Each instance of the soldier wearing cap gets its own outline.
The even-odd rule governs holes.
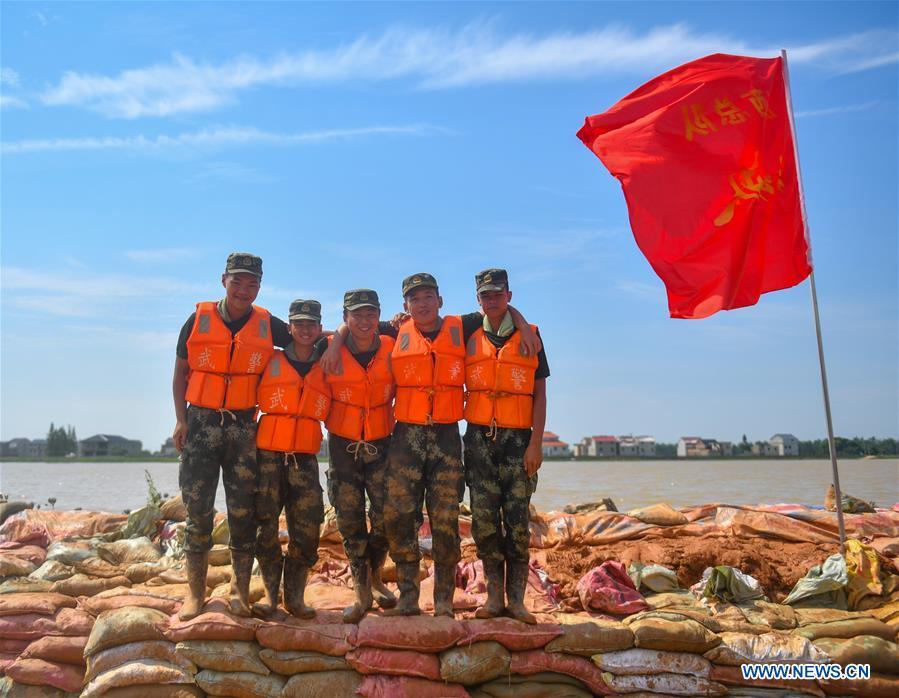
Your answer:
[[[379,334],[380,303],[377,293],[369,288],[346,291],[344,302],[345,341],[332,342],[340,357],[339,372],[327,374],[332,401],[326,425],[329,433],[330,466],[327,474],[329,499],[335,508],[338,529],[341,534],[353,577],[356,602],[343,611],[344,622],[357,623],[376,601],[382,609],[396,606],[396,599],[381,580],[388,549],[384,528],[383,511],[386,492],[387,455],[394,423],[393,407],[394,383],[390,368],[390,354],[395,341],[389,336]],[[371,528],[366,521],[366,493],[369,501],[368,517]]]
[[[397,335],[390,359],[396,386],[395,415],[397,421],[390,444],[387,496],[384,515],[391,556],[397,564],[397,578],[400,594],[398,614],[418,615],[420,553],[417,532],[422,520],[422,504],[426,505],[432,535],[435,566],[434,614],[452,616],[456,566],[460,556],[460,538],[458,530],[459,503],[464,493],[462,450],[458,421],[462,419],[465,341],[482,323],[481,313],[441,317],[439,311],[443,304],[435,277],[427,273],[409,275],[402,283],[405,310],[410,315],[397,329],[382,324],[381,333]],[[515,314],[526,334],[532,331],[520,314]],[[534,335],[529,349],[535,354],[540,341]],[[345,331],[341,327],[331,345],[337,343]]]
[[[179,613],[183,620],[200,614],[204,601],[208,554],[212,541],[215,494],[221,469],[226,498],[233,574],[231,609],[236,614],[250,616],[248,597],[256,535],[254,504],[258,476],[255,417],[258,381],[276,345],[284,348],[292,338],[285,323],[253,304],[261,286],[262,259],[246,252],[229,254],[221,280],[226,296],[218,301],[200,302],[182,328],[177,345],[173,384],[176,425],[172,438],[181,455],[179,482],[187,514],[184,545],[190,593]]]
[[[312,618],[316,612],[304,603],[304,590],[310,568],[316,563],[321,523],[325,518],[317,457],[322,441],[321,421],[327,418],[331,402],[330,389],[318,361],[328,342],[322,337],[321,306],[318,301],[299,299],[290,304],[288,319],[292,341],[281,351],[276,350],[266,366],[257,391],[259,411],[263,413],[258,423],[256,440],[259,477],[256,505],[257,526],[256,551],[265,588],[264,598],[252,606],[254,615],[268,617],[276,610],[283,569],[284,605],[291,614],[303,618]],[[285,559],[279,540],[279,515],[285,509],[289,541]]]
[[[465,376],[468,398],[463,413],[468,425],[464,436],[465,474],[469,489],[472,515],[472,533],[487,577],[488,599],[475,613],[480,619],[501,615],[504,609],[514,618],[529,623],[537,622],[523,604],[529,569],[529,505],[537,480],[537,472],[542,462],[542,439],[546,414],[546,379],[550,371],[543,348],[535,357],[524,352],[522,333],[515,328],[508,308],[511,297],[506,270],[488,269],[475,276],[478,301],[484,313],[482,326],[466,341]]]

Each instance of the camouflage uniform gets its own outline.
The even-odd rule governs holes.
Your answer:
[[[531,429],[495,428],[495,439],[490,427],[470,423],[464,435],[465,455],[465,478],[469,488],[472,514],[472,534],[477,546],[478,556],[485,561],[524,563],[529,562],[529,503],[537,483],[537,473],[528,478],[524,466],[524,455],[531,437]]]
[[[285,510],[289,539],[286,558],[296,559],[301,566],[310,568],[317,562],[320,527],[324,519],[323,493],[319,478],[319,467],[315,454],[291,454],[259,449],[257,455],[259,466],[259,483],[256,498],[256,513],[258,524],[256,555],[260,561],[269,561],[275,564],[280,561],[282,553],[279,538],[279,518],[282,508]]]
[[[369,442],[354,441],[334,434],[329,434],[330,465],[327,473],[329,500],[335,509],[338,529],[343,539],[344,549],[351,564],[368,560],[374,570],[384,563],[388,548],[384,527],[384,502],[387,489],[386,482],[388,449],[391,442],[390,437]],[[366,521],[366,493],[369,501],[368,516],[370,527]]]
[[[226,500],[231,550],[252,554],[255,548],[256,524],[254,516],[255,498],[258,476],[255,441],[256,437],[255,408],[230,412],[189,405],[187,409],[188,432],[179,467],[179,484],[188,514],[185,535],[185,551],[201,553],[211,549],[214,518],[214,502],[221,468]]]
[[[422,522],[421,510],[423,501],[427,509],[433,541],[433,559],[444,565],[455,565],[460,559],[460,537],[458,529],[459,504],[464,494],[465,483],[461,457],[462,446],[457,423],[447,424],[421,425],[398,422],[395,426],[390,448],[385,522],[391,547],[390,554],[396,563],[418,563],[421,557],[418,539],[418,530]]]

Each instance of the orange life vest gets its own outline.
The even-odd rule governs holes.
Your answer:
[[[276,350],[270,360],[260,381],[257,392],[259,409],[264,413],[259,421],[257,431],[257,447],[271,451],[313,454],[318,453],[322,439],[321,421],[327,418],[331,401],[330,391],[322,368],[316,363],[304,377],[300,375],[287,359],[283,351]]]
[[[390,336],[380,336],[380,347],[367,367],[363,368],[344,344],[340,350],[343,372],[339,375],[327,374],[326,380],[330,388],[332,402],[326,425],[329,432],[354,441],[364,440],[372,441],[389,436],[392,432],[395,421],[391,402],[394,391],[394,382],[390,370],[390,354],[395,342]]]
[[[531,428],[533,421],[533,395],[538,358],[534,356],[524,356],[520,333],[516,330],[499,350],[487,337],[482,327],[470,337],[467,347],[465,363],[466,385],[468,393],[464,416],[467,421],[476,424],[512,428]]]
[[[412,319],[405,321],[400,327],[391,358],[393,374],[397,385],[395,412],[397,421],[416,424],[454,423],[463,418],[464,393],[463,389],[465,374],[464,368],[465,348],[463,342],[463,328],[460,316],[448,316],[443,318],[439,333],[433,341],[426,339],[416,327]]]
[[[256,407],[258,380],[274,350],[271,334],[270,313],[261,307],[253,306],[250,317],[241,329],[233,336],[219,314],[216,301],[198,303],[193,329],[187,341],[188,359],[190,371],[185,400],[193,405],[207,408],[237,410]]]

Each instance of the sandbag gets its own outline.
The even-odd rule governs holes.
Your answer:
[[[173,615],[169,627],[164,630],[165,637],[172,642],[180,642],[188,640],[231,640],[248,641],[254,639],[256,628],[259,624],[257,619],[234,616],[224,612],[208,611],[184,622]]]
[[[713,681],[729,686],[748,686],[760,688],[769,688],[784,689],[823,697],[823,692],[816,682],[812,680],[772,679],[762,679],[756,678],[749,680],[742,677],[741,667],[736,666],[713,665],[710,677]]]
[[[15,683],[10,677],[4,677],[0,679],[0,696],[6,698],[78,698],[79,693],[75,693],[65,692],[50,686],[34,686],[26,684]]]
[[[88,638],[87,636],[75,636],[71,637],[61,636],[46,636],[31,643],[21,654],[22,658],[36,658],[54,662],[61,662],[66,664],[84,666],[84,659],[83,654]]]
[[[630,629],[616,621],[595,620],[576,624],[567,624],[563,626],[563,634],[549,642],[544,649],[551,654],[559,652],[590,657],[594,654],[625,649],[632,647],[634,642],[634,636]]]
[[[51,588],[52,592],[64,594],[71,596],[92,596],[102,591],[117,587],[128,587],[132,585],[128,577],[120,576],[106,578],[102,577],[92,577],[79,573],[68,578],[54,582]]]
[[[899,647],[895,642],[891,642],[875,636],[863,635],[849,639],[831,638],[819,638],[814,641],[814,647],[819,650],[833,661],[843,666],[852,663],[863,664],[870,664],[872,672],[887,674],[899,675]]]
[[[66,565],[73,565],[78,562],[86,559],[95,556],[95,550],[91,541],[54,541],[47,549],[47,555],[46,560],[56,561]]]
[[[381,674],[411,676],[437,681],[441,681],[440,672],[440,662],[436,655],[426,654],[405,650],[392,650],[368,647],[362,647],[349,651],[346,656],[347,661],[359,674]]]
[[[798,623],[797,612],[792,607],[760,600],[755,600],[747,604],[741,606],[741,611],[748,622],[755,625],[763,625],[775,630],[783,630],[795,628]]]
[[[333,656],[343,656],[356,645],[356,626],[348,624],[327,624],[298,626],[276,623],[269,623],[258,627],[255,638],[262,646],[276,650],[301,650],[318,652]]]
[[[806,663],[827,662],[827,656],[816,648],[808,639],[794,634],[768,633],[757,635],[746,633],[723,632],[719,636],[721,644],[708,650],[704,655],[708,660],[716,664],[738,666],[745,663],[778,662],[799,662]]]
[[[627,570],[629,576],[638,592],[643,587],[653,592],[660,593],[673,592],[679,590],[679,583],[676,573],[672,570],[659,564],[645,564],[638,562],[631,562]]]
[[[233,575],[233,569],[229,564],[222,566],[211,566],[207,567],[206,586],[209,588],[215,588],[219,586],[230,582]],[[230,593],[230,588],[228,588],[225,594]],[[251,578],[251,584],[255,580]]]
[[[38,545],[8,542],[4,543],[0,543],[0,554],[16,557],[26,560],[39,567],[46,560],[46,549]]]
[[[297,651],[293,650],[281,651],[264,648],[259,651],[259,659],[273,672],[288,676],[301,673],[333,671],[352,671],[352,667],[347,663],[344,657],[337,657],[310,651]]]
[[[510,673],[525,676],[542,672],[551,672],[568,675],[581,682],[596,695],[608,695],[612,693],[602,677],[602,672],[589,660],[577,656],[562,654],[551,654],[538,650],[531,650],[522,652],[514,652],[511,656]]]
[[[103,698],[205,698],[205,694],[197,685],[187,684],[169,684],[165,685],[150,685],[128,686],[113,688],[103,694]]]
[[[176,649],[181,655],[194,662],[199,668],[220,671],[249,672],[268,676],[270,670],[259,658],[260,647],[254,642],[229,641],[211,640],[189,640],[177,643]]]
[[[197,671],[196,665],[176,653],[175,644],[164,640],[152,640],[127,643],[100,651],[86,658],[86,664],[85,681],[89,681],[114,668],[135,660],[145,659],[150,660],[158,660],[175,665],[192,675]]]
[[[670,526],[687,524],[688,520],[684,514],[675,510],[671,506],[666,503],[657,503],[657,504],[628,511],[627,515],[637,519],[647,524],[659,526]]]
[[[139,659],[130,661],[102,673],[87,683],[81,694],[82,698],[89,698],[102,695],[113,687],[170,684],[193,684],[193,676],[180,667],[172,663],[153,659]]]
[[[160,507],[160,518],[169,521],[177,521],[179,522],[186,521],[187,513],[186,507],[183,502],[181,495],[179,494],[163,502]]]
[[[153,562],[141,562],[130,564],[125,568],[124,575],[134,584],[140,584],[160,575],[170,567],[170,563],[165,560]]]
[[[650,607],[636,589],[623,564],[613,560],[607,560],[584,575],[577,583],[576,590],[584,610],[588,611],[593,610],[619,614],[631,614],[646,610]]]
[[[38,565],[28,560],[0,552],[0,577],[14,576],[19,577],[29,575],[37,569]]]
[[[72,565],[76,573],[81,573],[90,577],[103,577],[108,578],[125,576],[124,572],[127,568],[127,565],[118,565],[112,564],[96,556],[77,562]]]
[[[783,601],[784,605],[807,606],[821,606],[846,609],[847,605],[845,588],[849,580],[845,560],[841,554],[837,553],[827,558],[822,564],[813,566],[804,577],[798,580],[788,595]]]
[[[0,636],[0,653],[12,653],[17,656],[23,652],[31,643],[32,641],[28,640],[14,639],[10,639]]]
[[[102,612],[93,627],[84,653],[86,657],[113,646],[149,640],[160,640],[164,637],[159,627],[164,625],[169,618],[159,610],[146,608],[122,608]]]
[[[508,672],[511,660],[509,651],[496,641],[484,641],[453,648],[440,653],[440,676],[445,681],[468,686],[489,681]]]
[[[363,677],[353,671],[343,671],[337,672],[323,671],[292,675],[287,681],[281,694],[281,698],[330,698],[345,697],[350,698],[356,695],[363,681]]]
[[[463,622],[467,634],[456,644],[463,645],[481,641],[495,640],[511,651],[521,651],[539,649],[563,633],[562,627],[555,624],[545,624],[529,625],[510,618],[496,618],[484,620],[472,619]]]
[[[520,698],[583,698],[592,697],[592,693],[579,681],[563,674],[543,672],[524,676],[512,675],[496,679],[470,691],[471,698]]]
[[[366,617],[359,623],[356,644],[361,647],[375,647],[387,649],[410,650],[426,653],[435,653],[450,648],[466,636],[465,626],[449,617],[415,616],[413,617]]]
[[[20,658],[6,668],[5,673],[16,682],[24,684],[51,686],[66,692],[75,692],[81,689],[83,674],[83,668],[78,666],[35,658]]]
[[[36,640],[47,635],[64,636],[80,636],[89,635],[94,624],[94,618],[80,609],[62,608],[53,615],[27,614],[4,616],[0,616],[0,637],[8,639]]]
[[[102,597],[96,596],[81,600],[80,605],[83,609],[92,615],[96,616],[105,611],[127,607],[142,607],[156,609],[169,616],[175,613],[181,607],[181,602],[168,599],[163,599],[147,595],[131,594],[124,590],[119,595]]]
[[[665,673],[617,676],[607,672],[603,674],[604,681],[617,693],[630,694],[640,691],[670,695],[689,696],[720,696],[728,694],[727,688],[721,684],[702,677]]]
[[[12,577],[5,580],[0,586],[0,595],[4,595],[12,593],[38,593],[49,592],[54,582],[34,578],[29,576],[23,577]]]
[[[269,674],[264,676],[250,672],[222,672],[206,669],[199,672],[195,678],[197,685],[210,695],[217,696],[226,696],[230,698],[276,698],[282,695],[286,683],[285,678],[276,674]]]
[[[424,679],[401,676],[368,675],[364,677],[356,693],[367,698],[469,698],[469,692],[461,685],[429,681]]]
[[[717,633],[722,631],[720,622],[709,613],[706,609],[698,608],[669,608],[657,610],[653,610],[638,614],[625,618],[622,622],[625,626],[629,626],[638,621],[648,618],[654,618],[671,621],[679,622],[687,619],[695,621],[713,633]]]
[[[689,652],[701,654],[720,643],[720,639],[716,635],[694,620],[686,618],[680,621],[672,621],[659,618],[646,618],[633,623],[629,626],[634,635],[636,647],[641,648],[667,650],[678,652]]]
[[[863,696],[867,698],[895,698],[899,693],[899,677],[872,673],[869,679],[847,680],[820,680],[820,686],[827,695],[846,696]]]
[[[62,580],[72,576],[75,572],[74,568],[55,560],[45,560],[43,564],[35,570],[28,576],[32,579],[45,580],[51,582]]]
[[[714,566],[705,569],[699,582],[690,589],[703,598],[717,598],[725,602],[742,603],[756,599],[765,599],[765,594],[758,580],[736,568],[725,565]]]
[[[30,613],[46,615],[52,615],[60,609],[65,607],[72,608],[76,607],[76,600],[70,596],[57,593],[45,592],[43,593],[21,593],[0,595],[0,616],[15,615]]]
[[[813,623],[795,629],[792,633],[814,640],[824,637],[835,638],[850,638],[862,635],[872,635],[888,641],[894,640],[896,636],[896,630],[889,625],[877,619],[868,617],[859,617],[850,619],[826,623]]]
[[[630,649],[597,654],[592,657],[594,664],[602,670],[618,675],[644,675],[660,673],[667,674],[685,674],[705,678],[710,675],[711,663],[701,656],[691,653],[633,648]]]

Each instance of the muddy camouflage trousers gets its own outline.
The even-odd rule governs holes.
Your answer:
[[[399,422],[395,426],[390,448],[385,521],[391,556],[396,563],[414,563],[420,560],[418,533],[422,520],[422,503],[427,509],[432,536],[432,556],[437,564],[454,565],[460,560],[460,538],[458,526],[459,504],[463,497],[465,484],[461,458],[462,446],[457,424],[417,425]]]
[[[465,477],[469,488],[472,517],[472,533],[480,559],[489,561],[529,562],[529,508],[531,496],[536,488],[537,474],[529,478],[524,467],[524,457],[531,435],[531,429],[496,428],[495,435],[489,427],[469,423],[464,437],[465,451]]]
[[[189,405],[187,413],[188,431],[179,466],[179,484],[187,515],[184,550],[191,552],[203,552],[211,549],[214,520],[214,503],[221,469],[225,494],[230,535],[230,548],[235,551],[253,553],[256,539],[255,498],[258,476],[256,457],[256,426],[253,409],[228,412]]]
[[[256,557],[262,562],[275,562],[281,559],[282,551],[279,539],[279,514],[284,509],[289,539],[286,557],[298,560],[303,567],[312,567],[317,561],[320,530],[324,517],[323,493],[319,478],[319,467],[315,454],[290,454],[259,449],[257,455],[259,478],[256,500],[256,514],[258,525],[256,541]]]
[[[338,530],[343,539],[344,549],[350,564],[369,561],[374,568],[384,563],[388,549],[383,516],[386,487],[387,461],[390,437],[369,442],[352,441],[334,434],[329,434],[330,465],[327,474],[329,500],[335,511]],[[366,494],[368,498],[368,522],[366,518]]]

